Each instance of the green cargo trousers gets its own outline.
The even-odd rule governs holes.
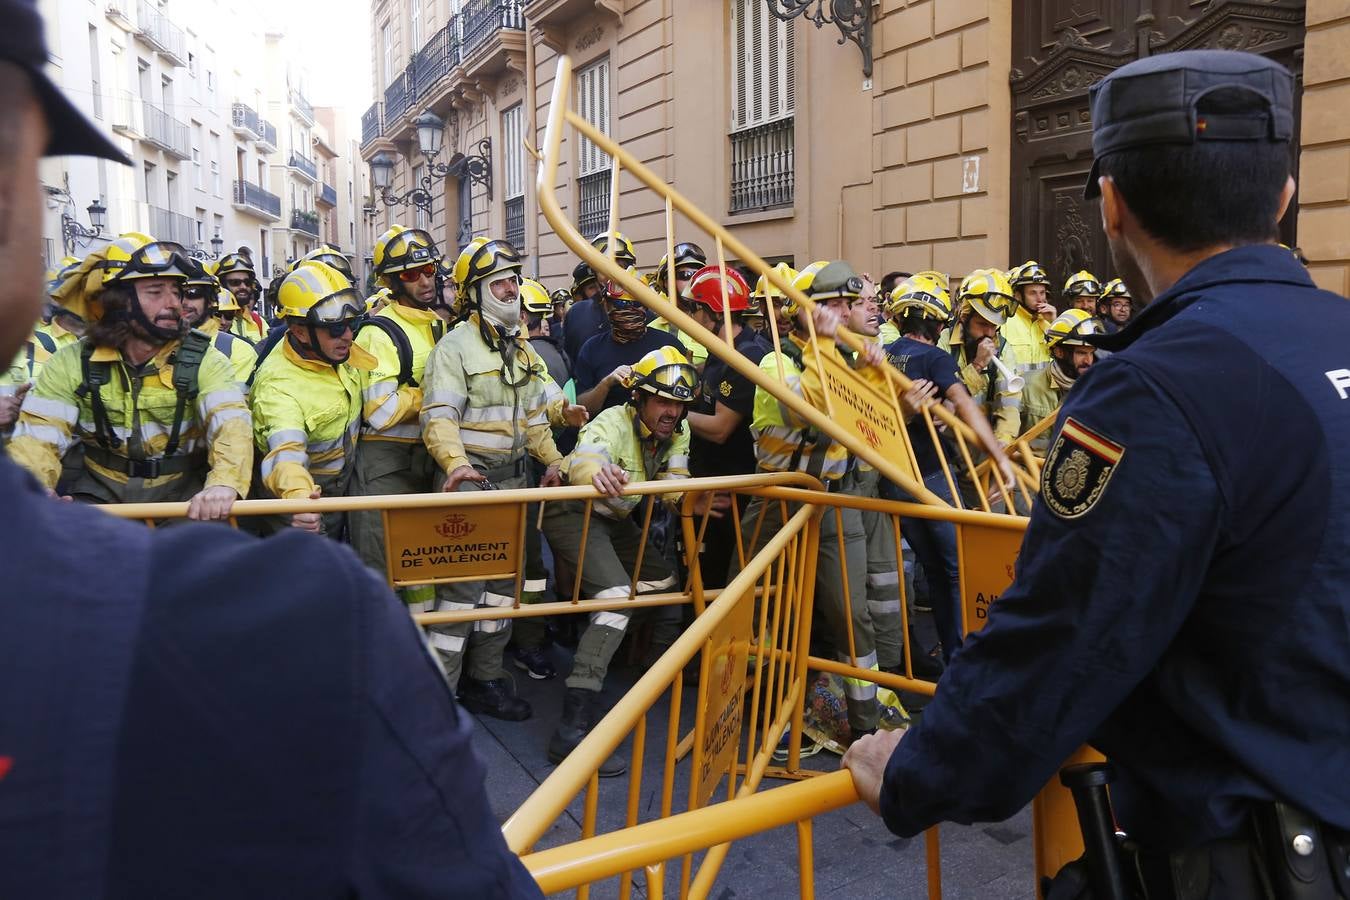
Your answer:
[[[901,615],[900,568],[896,555],[896,533],[889,516],[875,511],[861,510],[860,514],[866,537],[866,591],[867,607],[874,632],[878,662],[882,668],[893,668],[903,664],[903,621]],[[874,469],[856,466],[849,475],[845,490],[856,497],[879,498],[880,474]]]
[[[543,532],[555,557],[556,570],[575,572],[580,561],[582,568],[582,598],[628,598],[642,538],[640,525],[631,518],[615,520],[595,512],[591,517],[582,560],[582,535],[585,523],[585,505],[578,501],[551,502],[545,507]],[[595,611],[578,643],[566,687],[600,691],[609,665],[621,643],[632,613],[622,610]],[[649,539],[643,552],[637,584],[637,595],[672,591],[678,582],[673,569]],[[652,655],[663,653],[679,635],[681,620],[679,604],[641,610],[653,619]]]

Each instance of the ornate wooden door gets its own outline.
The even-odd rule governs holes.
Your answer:
[[[1011,229],[1010,264],[1034,258],[1046,266],[1057,288],[1073,272],[1086,268],[1104,280],[1115,277],[1101,225],[1097,201],[1084,201],[1082,191],[1092,160],[1088,88],[1115,68],[1142,57],[1185,49],[1239,49],[1271,56],[1295,73],[1295,136],[1297,140],[1305,8],[1303,0],[1267,0],[1263,2],[1233,2],[1229,0],[1024,0],[1014,4],[1012,91]],[[1280,227],[1284,242],[1293,247],[1296,201]]]

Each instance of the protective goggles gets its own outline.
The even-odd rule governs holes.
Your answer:
[[[386,272],[414,268],[427,264],[436,265],[437,261],[436,245],[430,234],[420,228],[399,233],[385,251],[382,267]]]
[[[434,263],[428,263],[419,267],[401,270],[397,273],[400,280],[405,283],[410,283],[426,277],[433,277],[437,274],[438,266]]]
[[[1049,278],[1047,273],[1041,266],[1035,266],[1020,271],[1012,282],[1014,286],[1019,286],[1031,284],[1049,284]]]
[[[1087,294],[1098,295],[1102,292],[1102,287],[1100,283],[1093,281],[1083,281],[1069,287],[1066,292],[1069,296],[1079,296]]]
[[[469,259],[465,280],[466,284],[478,281],[495,272],[522,267],[520,253],[508,242],[500,240],[491,240],[479,247]]]
[[[340,335],[343,327],[350,327],[352,322],[364,314],[365,308],[363,300],[355,289],[346,289],[330,295],[317,302],[307,311],[305,318],[311,324],[325,326],[336,336]]]
[[[346,257],[339,254],[324,254],[316,256],[310,257],[311,260],[323,263],[335,269],[351,280],[353,274],[349,262]]]
[[[137,276],[146,277],[168,277],[181,276],[191,280],[199,279],[206,274],[200,263],[191,257],[183,246],[174,242],[161,242],[157,241],[143,246],[132,252],[128,260],[122,264],[112,263],[110,267],[120,269],[113,277],[118,280]]]
[[[660,367],[638,380],[632,387],[684,402],[690,402],[694,399],[697,382],[697,372],[691,364],[673,364]]]
[[[903,295],[897,302],[897,308],[903,311],[916,310],[930,317],[945,320],[951,317],[949,304],[939,297],[929,293],[916,291]]]
[[[822,288],[818,294],[808,290],[807,294],[814,301],[821,302],[836,299],[846,299],[852,301],[858,300],[864,287],[862,279],[857,276],[850,276],[839,286],[828,288]]]
[[[238,254],[231,254],[227,255],[221,259],[216,269],[218,277],[222,277],[226,274],[234,272],[242,272],[251,275],[255,274],[252,266],[248,263],[247,259]]]

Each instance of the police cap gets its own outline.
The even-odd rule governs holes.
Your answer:
[[[1085,189],[1085,198],[1099,197],[1099,161],[1104,154],[1129,148],[1161,144],[1192,144],[1200,140],[1289,142],[1293,132],[1293,77],[1285,67],[1265,57],[1243,52],[1218,50],[1191,50],[1155,55],[1118,68],[1090,89],[1094,160]],[[1196,108],[1207,95],[1219,89],[1234,89],[1251,93],[1263,103],[1264,111],[1248,109],[1232,113],[1212,112],[1198,113]]]

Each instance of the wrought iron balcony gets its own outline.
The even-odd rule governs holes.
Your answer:
[[[410,102],[408,90],[408,81],[406,69],[395,77],[386,88],[384,96],[384,122],[386,126],[391,126],[405,113]]]
[[[281,219],[281,198],[250,182],[235,180],[233,184],[233,204],[234,208],[259,214],[264,218],[274,221]]]
[[[292,150],[287,165],[291,168],[298,170],[305,175],[311,180],[317,182],[318,178],[316,163],[312,160],[297,151]]]
[[[730,211],[734,213],[791,206],[794,201],[794,119],[788,118],[735,132],[730,136],[732,151],[730,187]]]
[[[271,152],[277,150],[277,131],[274,125],[260,117],[259,122],[261,127],[261,131],[255,142],[266,152]]]
[[[461,16],[463,53],[467,55],[501,29],[513,29],[520,30],[524,28],[524,20],[521,0],[470,0],[462,7]]]
[[[378,138],[382,135],[382,104],[377,100],[362,116],[362,139],[361,144],[363,148]]]
[[[416,98],[425,98],[437,84],[447,77],[460,60],[460,49],[457,17],[452,16],[446,25],[440,29],[428,40],[414,57],[410,67],[413,72],[415,94]]]
[[[191,157],[191,148],[188,125],[177,120],[149,101],[143,101],[144,131],[144,139],[179,159],[187,159]]]
[[[292,210],[290,224],[291,229],[303,232],[317,238],[319,234],[320,221],[317,211],[305,211],[296,209]]]
[[[261,120],[257,112],[247,105],[236,101],[232,106],[231,126],[234,131],[244,137],[254,139],[258,138],[261,134]]]
[[[148,217],[150,233],[158,240],[176,242],[190,248],[197,243],[196,222],[190,217],[153,205],[148,205]]]
[[[292,88],[289,93],[290,102],[292,111],[307,124],[314,125],[314,111],[312,106],[299,90]]]
[[[320,193],[318,197],[319,202],[332,206],[336,206],[337,202],[337,193],[335,187],[325,182],[322,185]]]

